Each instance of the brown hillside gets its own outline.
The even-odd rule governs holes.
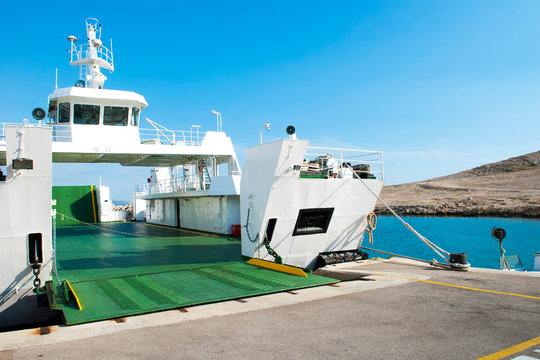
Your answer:
[[[454,174],[418,182],[384,187],[381,197],[388,204],[399,214],[418,215],[485,216],[505,216],[540,217],[540,151],[485,165]],[[389,213],[379,201],[375,211],[380,214]]]

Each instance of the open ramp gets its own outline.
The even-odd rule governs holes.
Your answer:
[[[57,309],[62,310],[67,325],[114,318],[206,303],[308,287],[333,283],[337,280],[309,274],[306,278],[261,268],[241,262],[159,273],[128,276],[118,278],[100,279],[70,283],[79,300],[83,310],[79,310],[74,301],[66,303],[59,301]]]
[[[238,239],[198,233],[179,229],[154,227],[140,223],[134,224],[96,224],[92,227],[82,225],[60,228],[58,239],[58,266],[61,277],[68,280],[81,305],[81,311],[74,300],[65,301],[60,287],[56,288],[52,308],[62,311],[67,325],[101,320],[251,296],[333,283],[337,280],[309,274],[306,278],[259,267],[245,263],[240,257],[240,243]]]

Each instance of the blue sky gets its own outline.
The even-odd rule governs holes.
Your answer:
[[[79,72],[68,64],[68,35],[84,36],[84,18],[95,17],[102,23],[104,44],[113,39],[116,72],[108,75],[105,88],[135,91],[144,95],[150,105],[142,114],[172,129],[187,130],[193,123],[214,131],[216,122],[210,110],[215,109],[223,113],[223,128],[232,139],[241,162],[246,148],[258,143],[261,124],[271,122],[271,131],[264,134],[265,142],[286,137],[284,128],[291,124],[296,127],[298,136],[317,146],[366,148],[385,151],[386,184],[395,184],[420,180],[468,169],[475,166],[538,150],[540,146],[540,1],[239,1],[171,2],[152,1],[66,2],[54,1],[25,3],[7,2],[0,16],[0,70],[2,122],[16,122],[29,117],[34,106],[46,107],[47,95],[53,91],[55,68],[59,70],[59,87],[73,86]],[[125,168],[115,165],[73,165],[57,164],[54,168],[54,183],[58,185],[79,184],[97,184],[101,174],[103,183],[111,186],[114,199],[129,200],[135,184],[144,182],[149,172],[147,168]]]

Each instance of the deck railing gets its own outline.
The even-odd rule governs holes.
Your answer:
[[[6,135],[5,130],[6,126],[10,126],[11,125],[15,126],[19,126],[22,124],[10,123],[0,123],[0,144],[5,144],[5,137]]]
[[[203,139],[206,133],[200,131],[200,125],[192,125],[189,131],[183,131],[171,130],[147,118],[145,119],[153,128],[150,129],[139,128],[140,139],[142,143],[147,142],[155,141],[160,144],[169,145],[176,145],[197,146],[201,145]]]
[[[155,183],[149,183],[136,186],[135,192],[140,195],[152,195],[166,193],[206,190],[210,189],[211,179],[208,175],[195,174],[192,175],[176,177],[159,181]]]
[[[91,58],[89,44],[82,44],[77,46],[73,44],[71,51],[71,58],[70,62],[75,62]],[[105,68],[112,71],[114,69],[113,60],[113,52],[104,46],[100,46],[95,50],[96,58],[102,61],[98,65],[103,66],[103,62],[109,65]]]
[[[186,131],[176,130],[169,130],[154,122],[151,123],[156,126],[152,129],[146,128],[139,128],[139,135],[141,143],[150,143],[166,145],[200,146],[206,133],[200,131],[200,126],[192,126],[190,130]],[[40,127],[50,127],[53,129],[52,142],[72,142],[71,124],[55,124],[42,121],[36,124],[30,124],[27,126]],[[20,123],[0,123],[0,144],[5,144],[5,127],[9,125],[16,126],[24,125]]]
[[[208,175],[205,171],[203,174],[196,174],[183,176],[179,176],[159,181],[155,183],[149,183],[136,185],[135,190],[135,196],[143,196],[169,193],[184,192],[209,190],[212,181],[212,177]],[[230,171],[229,176],[237,175],[241,175],[241,171]]]
[[[361,178],[375,178],[380,180],[384,180],[384,173],[383,152],[379,151],[338,148],[314,147],[308,147],[306,153],[302,170],[309,173],[310,171],[304,167],[314,165],[312,173],[318,173],[335,177],[345,178],[354,176],[352,171],[356,172]]]

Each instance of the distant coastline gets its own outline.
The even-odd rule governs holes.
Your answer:
[[[448,207],[428,206],[400,206],[392,207],[393,210],[400,215],[409,216],[449,217],[497,217],[520,218],[533,218],[540,219],[540,211],[537,207],[507,209],[485,208],[471,208],[467,207],[463,208],[460,207],[454,208],[449,204]],[[393,215],[383,206],[378,205],[375,210],[376,215]]]
[[[531,153],[497,162],[484,165],[458,173],[428,180],[398,185],[385,186],[380,197],[395,211],[401,215],[424,216],[507,217],[540,218],[540,151]],[[391,215],[382,203],[378,202],[375,210],[375,214],[386,215]]]

